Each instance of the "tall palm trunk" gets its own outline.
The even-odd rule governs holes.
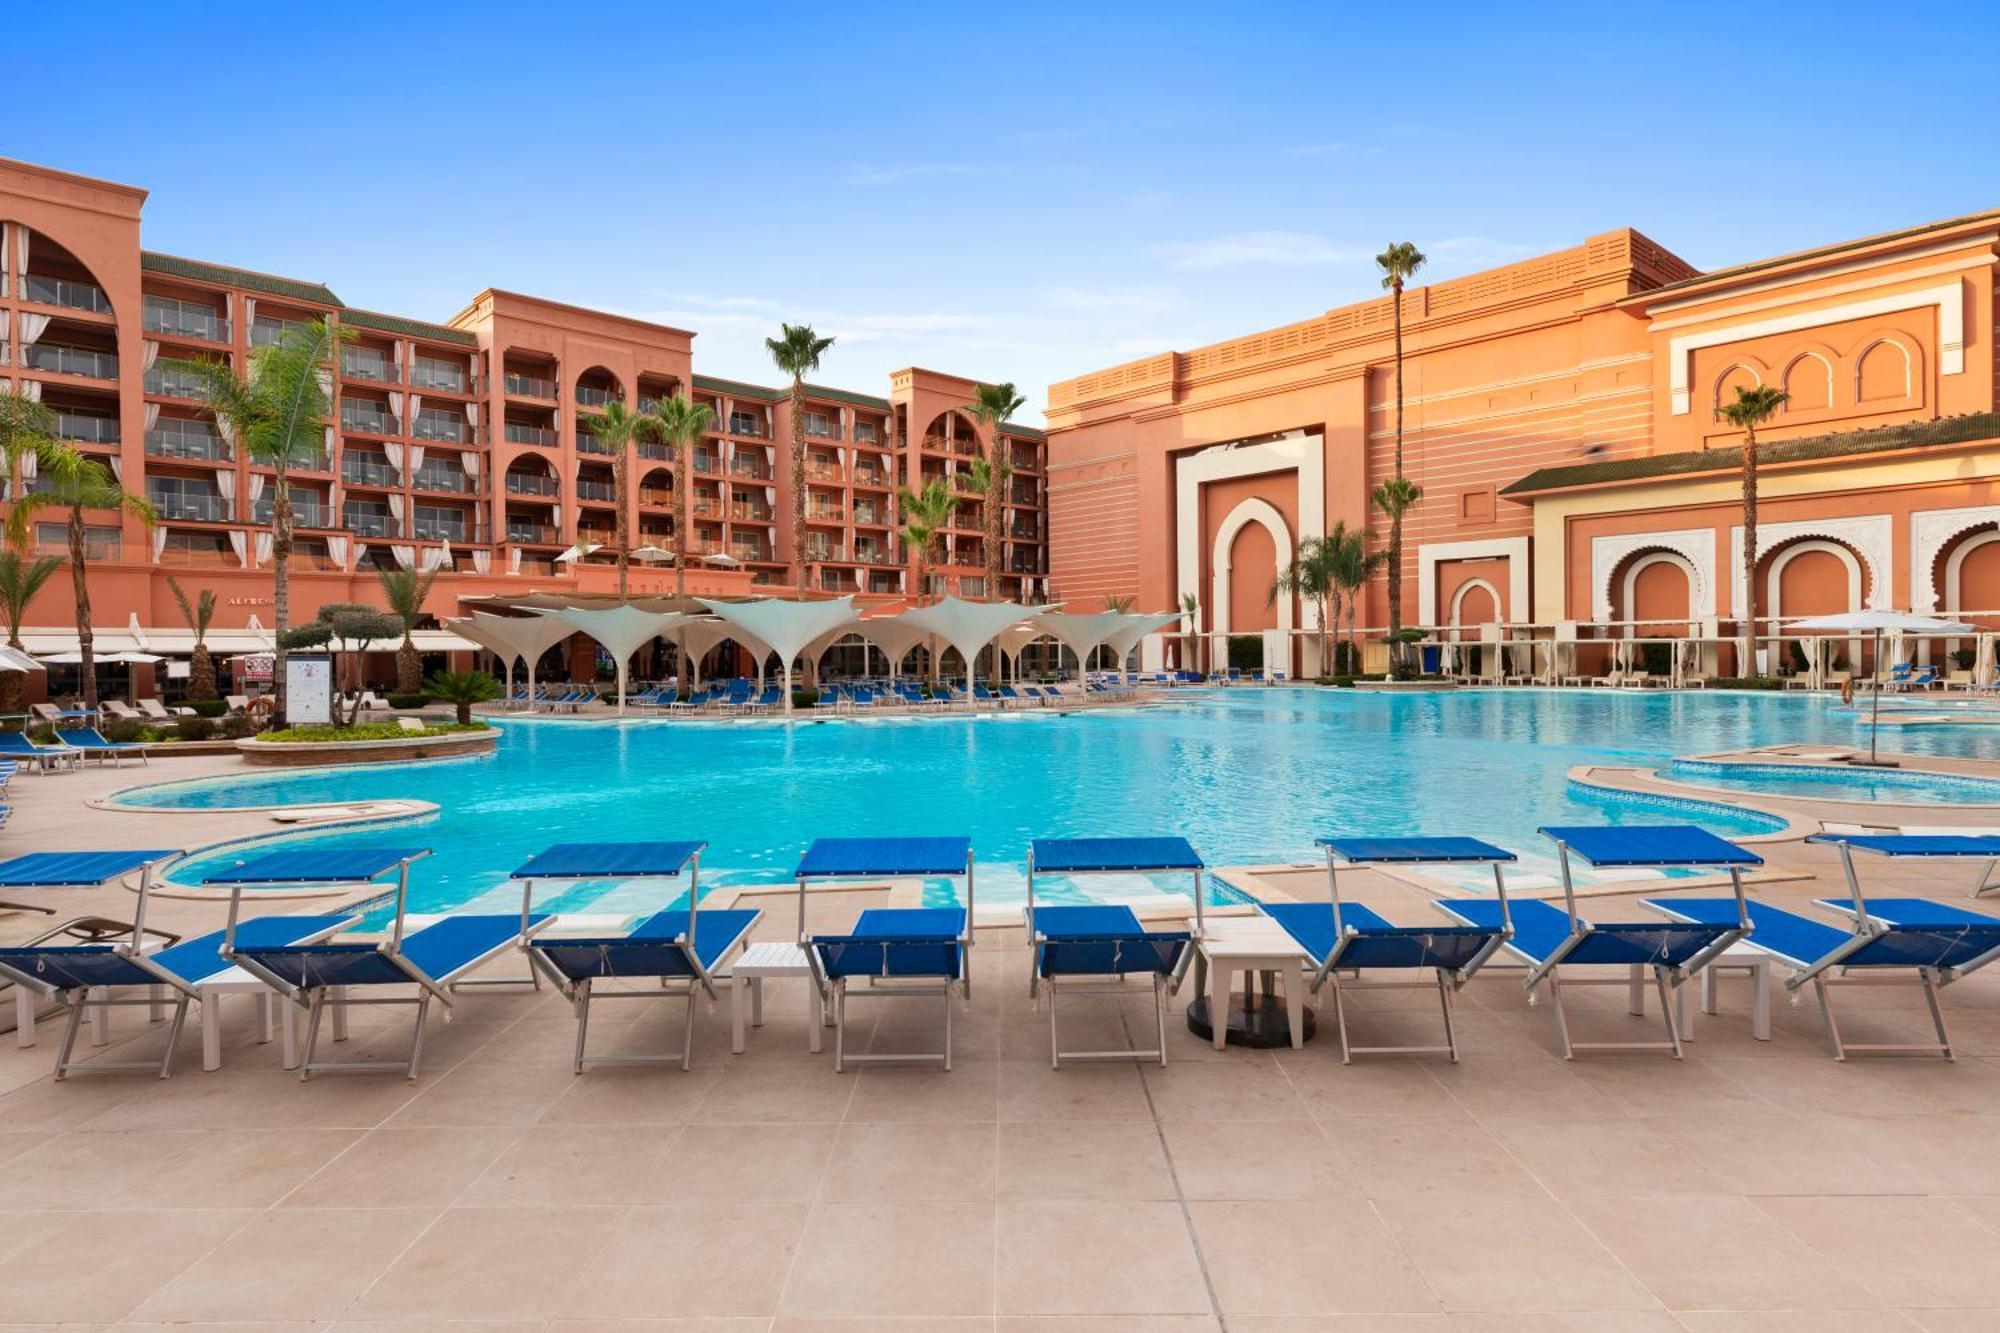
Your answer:
[[[1394,367],[1394,476],[1400,481],[1404,476],[1404,354],[1401,310],[1404,285],[1399,277],[1391,287]],[[1387,584],[1390,654],[1392,662],[1401,663],[1403,655],[1400,640],[1402,601],[1403,545],[1403,513],[1399,510],[1392,515],[1389,544]]]
[[[685,603],[689,533],[687,527],[688,511],[688,492],[692,462],[692,445],[680,448],[674,475],[674,509],[675,581],[677,602]],[[683,630],[678,636],[680,687],[692,692],[693,672],[687,659],[686,638]]]
[[[983,528],[985,537],[984,568],[986,583],[986,600],[991,601],[1000,600],[999,594],[1002,565],[1002,518],[1003,478],[1001,474],[1000,442],[996,434],[991,453]],[[996,685],[998,668],[998,652],[996,648]]]
[[[806,586],[807,537],[805,528],[806,498],[805,454],[806,450],[804,427],[805,394],[802,376],[794,375],[791,393],[791,435],[793,535],[793,557],[795,589],[802,599]]]
[[[287,708],[285,633],[289,626],[289,565],[293,544],[293,514],[289,492],[287,458],[281,453],[274,457],[272,522],[273,544],[273,616],[276,647],[273,672],[273,726],[283,727]]]
[[[86,709],[95,709],[99,703],[95,677],[94,642],[89,594],[85,568],[86,534],[83,508],[74,505],[70,510],[67,526],[67,536],[76,608],[75,612],[80,658],[79,667],[83,704]]]
[[[630,443],[622,446],[613,461],[615,499],[616,503],[615,537],[618,547],[616,559],[618,596],[622,602],[627,596],[630,546],[627,485],[629,473],[629,459]]]
[[[1744,604],[1741,610],[1743,618],[1742,651],[1738,674],[1745,677],[1755,676],[1757,672],[1755,653],[1758,594],[1756,584],[1757,555],[1758,487],[1759,481],[1755,426],[1750,424],[1746,430],[1742,467]]]

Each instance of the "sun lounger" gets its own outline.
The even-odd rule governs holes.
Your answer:
[[[536,884],[645,880],[677,881],[686,872],[688,907],[670,907],[643,918],[622,934],[579,937],[542,935],[528,941],[529,961],[571,1001],[578,1021],[574,1068],[580,1075],[588,1064],[678,1062],[683,1070],[691,1068],[698,994],[716,998],[715,978],[741,950],[762,913],[754,909],[699,909],[699,858],[705,842],[565,843],[545,849],[513,872],[510,878],[523,883],[523,917],[528,916]],[[593,999],[657,999],[663,996],[685,998],[686,1016],[681,1050],[659,1054],[590,1055],[585,1044]],[[658,982],[658,986],[598,992],[597,982],[631,977]]]
[[[821,838],[806,849],[797,870],[799,938],[815,981],[832,1009],[836,1028],[835,1068],[841,1072],[847,1063],[899,1063],[939,1061],[950,1071],[953,1057],[953,992],[970,999],[969,955],[972,944],[973,866],[969,837],[922,837],[918,838]],[[851,930],[845,933],[809,934],[806,928],[808,882],[885,878],[962,878],[965,886],[963,908],[873,908],[862,911]],[[935,996],[943,1002],[944,1029],[942,1050],[910,1054],[849,1054],[846,1048],[846,1006],[849,998],[907,998]]]
[[[1458,1058],[1451,998],[1513,935],[1502,866],[1518,860],[1513,853],[1476,839],[1463,837],[1331,838],[1317,840],[1326,853],[1328,903],[1264,902],[1259,905],[1299,943],[1318,966],[1310,989],[1331,986],[1345,1064],[1357,1053],[1446,1053],[1454,1063]],[[1491,921],[1474,924],[1395,925],[1364,904],[1344,902],[1339,890],[1339,866],[1490,865],[1495,887]],[[1433,989],[1437,992],[1443,1020],[1444,1045],[1359,1047],[1350,1043],[1345,1004],[1348,991],[1375,989]],[[1375,971],[1431,973],[1429,980],[1366,980],[1363,974]]]
[[[134,758],[143,765],[149,764],[148,747],[142,744],[111,742],[93,727],[57,729],[56,735],[61,742],[77,750],[85,757],[96,757],[100,763],[108,761],[121,768],[125,759]]]
[[[1742,887],[1742,870],[1762,864],[1762,858],[1697,827],[1681,825],[1548,827],[1540,831],[1557,843],[1564,900],[1562,909],[1536,900],[1514,904],[1508,950],[1529,965],[1525,984],[1530,991],[1547,981],[1564,1059],[1582,1050],[1665,1050],[1678,1060],[1683,1053],[1673,991],[1750,932],[1751,922]],[[1725,870],[1731,879],[1736,915],[1730,919],[1695,922],[1600,922],[1583,916],[1576,903],[1571,862],[1573,856],[1596,868]],[[1663,1042],[1572,1042],[1563,999],[1565,985],[1630,985],[1628,980],[1598,977],[1579,979],[1562,974],[1560,968],[1599,965],[1649,970],[1660,1000],[1668,1038]],[[1506,917],[1495,904],[1469,900],[1442,900],[1437,906],[1467,924],[1497,927]]]
[[[34,763],[38,772],[50,772],[65,766],[73,768],[81,767],[82,753],[73,747],[39,745],[28,738],[24,732],[0,731],[0,757],[9,757]]]
[[[1030,944],[1030,993],[1038,1007],[1045,998],[1049,1008],[1051,1066],[1059,1069],[1062,1060],[1156,1059],[1163,1067],[1167,1062],[1165,1016],[1168,996],[1178,988],[1193,953],[1191,934],[1184,930],[1148,931],[1128,905],[1037,905],[1034,895],[1037,874],[1071,877],[1094,874],[1191,874],[1197,911],[1202,898],[1203,860],[1185,838],[1173,837],[1035,839],[1028,855],[1026,923]],[[1060,994],[1128,994],[1127,977],[1145,976],[1152,986],[1157,1033],[1155,1049],[1063,1050],[1057,1023]]]
[[[413,1005],[416,1012],[406,1076],[418,1077],[430,1002],[453,1003],[452,988],[478,967],[521,945],[550,919],[524,910],[519,914],[456,914],[405,935],[410,863],[429,854],[428,849],[392,847],[336,847],[270,853],[205,878],[204,885],[231,888],[230,917],[222,954],[307,1010],[308,1028],[299,1071],[302,1080],[319,1071],[384,1071],[397,1066],[379,1061],[315,1062],[314,1057],[322,1016],[331,1004],[339,1027],[342,1009],[349,1004]],[[390,872],[395,875],[393,924],[381,942],[321,942],[278,946],[235,938],[245,889],[308,885],[357,888],[375,883]],[[373,990],[415,986],[416,996],[378,995],[351,1000],[349,989]]]
[[[177,706],[169,710],[160,699],[153,697],[145,697],[136,701],[137,710],[145,719],[155,721],[171,721],[180,716],[193,716],[195,712],[191,707]]]

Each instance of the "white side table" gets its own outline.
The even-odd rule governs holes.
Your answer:
[[[282,1036],[283,1068],[294,1069],[298,1063],[298,1006],[282,998],[265,983],[240,967],[232,967],[197,984],[204,1071],[214,1071],[222,1065],[221,1020],[222,996],[244,994],[254,996],[258,1007],[258,1042],[267,1044],[272,1038],[274,1012]]]
[[[1701,970],[1698,979],[1701,1014],[1712,1016],[1718,1014],[1718,982],[1723,971],[1745,974],[1752,986],[1751,1018],[1753,1038],[1760,1041],[1771,1040],[1772,955],[1743,942],[1731,946]],[[1694,1040],[1693,985],[1685,984],[1675,988],[1676,1023],[1683,1041]],[[1628,1011],[1635,1016],[1644,1014],[1645,993],[1650,989],[1649,970],[1636,964],[1630,968]]]
[[[810,981],[812,971],[804,951],[795,944],[780,942],[751,943],[737,958],[730,968],[732,1053],[743,1053],[745,1045],[746,991],[751,1026],[763,1025],[763,980],[768,977],[801,977]],[[807,1009],[809,1050],[817,1055],[822,1049],[822,1027],[825,1021],[824,1005],[817,989],[808,984]]]
[[[1290,1044],[1296,1050],[1304,1045],[1304,979],[1302,969],[1308,955],[1286,930],[1268,916],[1214,918],[1207,920],[1196,938],[1198,971],[1197,990],[1205,978],[1213,1043],[1217,1050],[1226,1049],[1233,974],[1244,973],[1246,996],[1251,992],[1256,974],[1277,975],[1288,1016]],[[1197,923],[1189,918],[1188,928],[1194,932]]]

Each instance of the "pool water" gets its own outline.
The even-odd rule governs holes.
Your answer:
[[[1697,762],[1678,762],[1661,771],[1665,777],[1701,786],[1753,793],[1860,802],[1878,801],[1914,805],[2000,805],[2000,780],[1888,769],[1803,767],[1798,765],[1716,764]]]
[[[1157,707],[911,719],[808,720],[794,723],[508,722],[492,758],[171,783],[132,793],[129,803],[190,808],[418,797],[442,808],[426,822],[290,837],[287,843],[417,842],[435,851],[413,871],[413,910],[508,900],[499,887],[507,871],[555,841],[705,838],[704,883],[784,882],[807,842],[824,835],[969,834],[978,860],[980,902],[1019,901],[1026,844],[1034,837],[1180,832],[1215,865],[1313,860],[1316,835],[1458,833],[1487,838],[1545,866],[1544,823],[1694,821],[1728,837],[1773,831],[1771,820],[1719,806],[1656,801],[1571,786],[1565,772],[1584,762],[1659,768],[1676,755],[1782,742],[1865,743],[1865,728],[1821,699],[1765,693],[1495,690],[1397,695],[1312,689],[1253,687],[1183,694]],[[2000,752],[2000,734],[1969,727],[1898,739],[1948,753]],[[1038,882],[1038,894],[1104,896],[1183,889],[1186,883]],[[633,885],[599,899],[603,885],[565,891],[555,905],[644,906],[662,890]],[[213,857],[176,868],[173,879],[194,882]]]

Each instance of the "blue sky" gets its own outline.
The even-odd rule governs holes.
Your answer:
[[[34,6],[9,18],[11,115],[0,153],[148,187],[148,247],[324,281],[351,304],[443,320],[490,284],[693,328],[698,369],[771,381],[761,340],[782,319],[804,319],[837,336],[825,380],[880,393],[888,370],[909,364],[1018,383],[1038,409],[1048,382],[1123,360],[1293,321],[1376,292],[1371,256],[1392,238],[1416,240],[1436,281],[1632,225],[1704,268],[2000,205],[2000,146],[1976,60],[2000,41],[2000,6],[1955,5],[1410,6],[1385,34],[1381,6],[1315,5],[495,5],[291,6],[205,3],[170,21],[156,5]]]

